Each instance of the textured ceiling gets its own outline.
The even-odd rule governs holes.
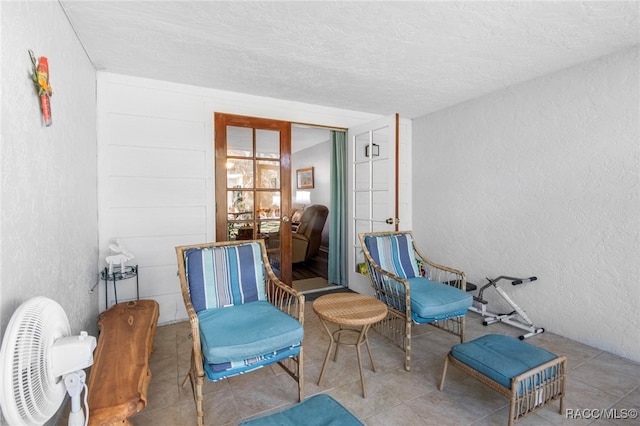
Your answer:
[[[281,2],[101,1],[63,1],[62,5],[96,69],[123,74],[387,115],[398,112],[407,119],[434,111],[507,86],[593,59],[640,43],[639,1],[579,2],[575,1],[403,2]]]

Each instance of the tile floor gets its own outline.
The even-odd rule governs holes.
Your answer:
[[[308,301],[305,308],[304,379],[306,397],[319,393],[328,394],[343,404],[366,425],[503,425],[507,422],[508,400],[451,366],[443,392],[437,390],[444,358],[450,347],[458,342],[456,337],[429,326],[414,327],[414,334],[411,372],[406,372],[403,367],[403,352],[372,329],[369,336],[378,372],[372,372],[365,349],[363,355],[368,398],[362,399],[356,357],[354,348],[343,348],[336,363],[329,361],[322,386],[316,384],[329,339]],[[569,367],[565,409],[640,409],[640,364],[554,334],[547,332],[526,340],[558,354],[567,354]],[[150,364],[153,377],[148,392],[148,406],[129,420],[135,425],[188,425],[197,422],[190,384],[180,387],[189,367],[190,353],[189,328],[187,322],[158,327]],[[236,425],[242,420],[285,408],[293,404],[297,396],[296,383],[276,365],[219,382],[206,382],[204,387],[205,424],[210,425]],[[640,424],[640,420],[568,419],[557,411],[560,404],[556,402],[520,421],[519,425],[625,425]],[[483,327],[480,315],[470,312],[467,317],[468,340],[490,332],[517,336],[521,334],[519,329],[502,324]]]

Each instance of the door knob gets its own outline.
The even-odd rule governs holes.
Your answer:
[[[282,218],[282,222],[284,223],[288,223],[290,220],[291,219],[287,216],[283,216]]]
[[[386,223],[391,225],[400,223],[398,218],[387,218],[386,221]]]

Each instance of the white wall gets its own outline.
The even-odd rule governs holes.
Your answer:
[[[98,72],[98,162],[100,267],[104,267],[110,238],[118,237],[137,258],[130,263],[139,265],[140,297],[156,299],[160,304],[160,325],[186,318],[176,272],[175,246],[214,240],[214,192],[213,113],[220,112],[339,127],[346,127],[375,119],[376,115],[170,83]],[[126,281],[117,283],[119,301],[134,297],[135,282]],[[100,310],[105,309],[104,283],[100,283]]]
[[[505,289],[532,318],[535,324],[556,333],[640,362],[640,309],[640,194],[639,51],[638,47],[521,84],[414,120],[413,127],[413,213],[416,220],[415,234],[426,254],[436,261],[463,269],[471,282],[484,283],[484,277],[503,275],[539,276],[538,282]]]
[[[0,234],[1,247],[0,258],[0,332],[4,333],[9,318],[21,303],[36,295],[46,296],[59,302],[66,311],[73,333],[85,329],[96,334],[97,294],[89,294],[89,290],[97,281],[97,262],[96,111],[95,72],[57,2],[2,2],[0,23],[0,76],[1,104],[0,199],[1,203]],[[30,77],[31,65],[29,48],[38,56],[47,56],[49,61],[50,81],[55,92],[51,100],[53,126],[46,128],[42,122],[38,96]]]

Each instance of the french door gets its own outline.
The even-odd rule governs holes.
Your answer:
[[[282,121],[218,113],[214,113],[215,133],[216,241],[225,241],[251,239],[264,239],[271,266],[283,282],[291,284],[292,280],[291,261],[291,230],[289,214],[291,210],[291,123]]]
[[[349,288],[360,293],[371,293],[368,277],[363,274],[364,258],[358,235],[363,232],[384,231],[393,231],[398,229],[399,216],[398,201],[398,176],[397,163],[399,140],[399,116],[395,114],[348,130],[350,171],[348,188],[350,193],[349,206],[349,265],[348,270]]]

